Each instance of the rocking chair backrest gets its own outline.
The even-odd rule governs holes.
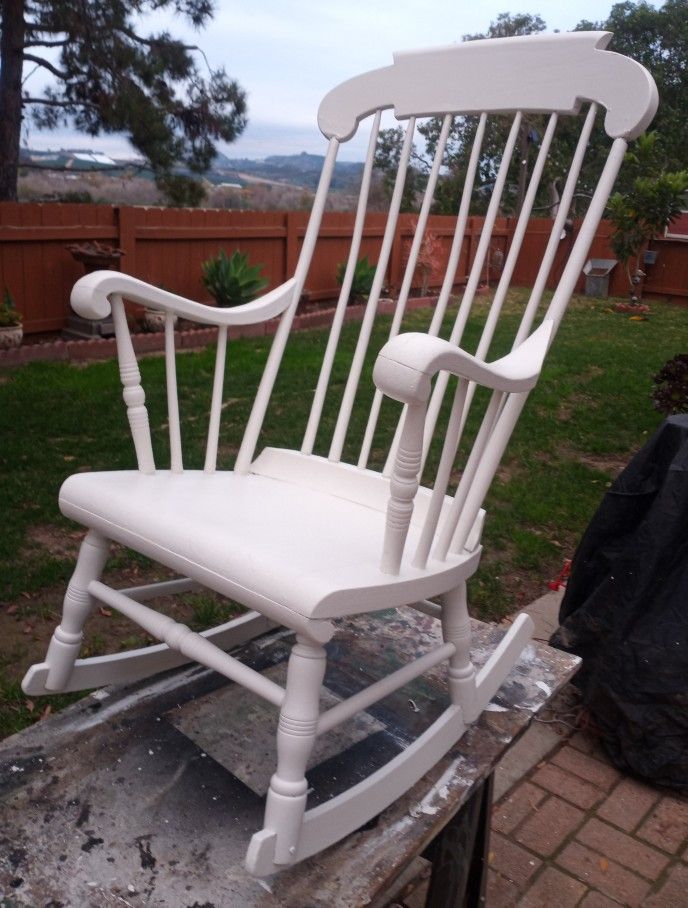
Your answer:
[[[352,237],[342,283],[301,448],[306,457],[314,452],[342,329],[356,264],[360,256],[382,112],[392,107],[406,129],[376,269],[332,435],[327,444],[327,459],[335,464],[342,460],[366,357],[379,351],[369,349],[380,298],[386,279],[417,124],[420,117],[440,117],[442,123],[389,333],[390,340],[400,332],[454,117],[468,115],[477,117],[475,140],[468,163],[447,266],[428,334],[438,337],[448,312],[489,117],[511,115],[512,123],[498,167],[477,250],[448,339],[454,345],[464,345],[464,333],[485,266],[512,159],[527,113],[549,116],[497,286],[474,356],[487,359],[496,327],[514,272],[550,149],[562,115],[576,115],[588,104],[544,254],[513,340],[513,348],[519,347],[532,332],[570,210],[598,108],[605,108],[605,129],[612,141],[609,154],[570,253],[543,318],[552,322],[548,344],[558,327],[583,266],[627,146],[650,123],[657,105],[656,86],[645,69],[630,59],[605,50],[612,36],[603,32],[562,34],[469,42],[440,49],[395,54],[394,65],[355,77],[329,92],[319,108],[319,126],[330,142],[294,279],[264,298],[263,308],[275,314],[283,312],[234,467],[239,474],[249,471],[298,303],[306,283],[340,146],[355,134],[363,120],[370,119],[371,129]],[[461,379],[451,406],[433,501],[417,510],[412,519],[426,523],[412,563],[423,568],[435,539],[433,556],[441,559],[467,542],[488,486],[522,406],[524,395],[495,391],[487,405],[472,453],[468,454],[452,507],[445,510],[445,495],[476,384]],[[120,299],[112,298],[122,377],[140,467],[145,473],[154,469],[143,394]],[[422,472],[450,377],[442,371],[435,380],[419,451],[400,450],[403,419],[387,445],[389,452],[383,472],[402,488]],[[238,309],[199,316],[185,300],[171,310],[220,325],[205,470],[215,470],[223,390],[227,326],[242,318]],[[173,321],[167,294],[167,375],[172,471],[183,469],[176,388]],[[367,468],[378,427],[383,392],[375,391],[356,459],[359,470]],[[387,569],[395,573],[401,553],[396,544]]]
[[[313,453],[356,265],[360,253],[382,111],[393,107],[397,118],[407,124],[377,267],[327,455],[330,461],[340,462],[386,276],[418,119],[427,116],[442,117],[442,125],[388,337],[393,339],[400,331],[453,120],[456,115],[477,115],[479,120],[458,209],[453,240],[439,296],[428,334],[439,335],[454,285],[488,116],[511,114],[512,123],[495,181],[478,246],[449,339],[460,346],[484,269],[511,162],[526,112],[550,115],[490,309],[475,354],[480,359],[487,357],[501,310],[513,276],[548,155],[561,115],[578,114],[584,102],[589,102],[544,254],[512,344],[515,349],[531,333],[571,207],[599,105],[606,110],[605,129],[613,142],[584,219],[543,318],[553,320],[552,340],[574,289],[630,139],[639,135],[651,121],[657,106],[656,86],[644,67],[625,57],[605,50],[612,35],[600,32],[470,42],[437,50],[394,54],[394,65],[350,79],[329,93],[321,103],[318,120],[329,147],[297,271],[294,303],[283,316],[235,468],[248,471],[294,312],[307,275],[339,147],[354,135],[363,119],[371,117],[372,123],[352,239],[341,288],[301,449],[303,455]],[[456,524],[478,468],[494,438],[494,429],[505,407],[506,395],[495,394],[488,406],[472,457],[466,465],[455,502],[454,519],[446,524],[436,555],[442,557],[465,542],[482,499],[474,502],[458,530]],[[435,485],[445,486],[474,392],[474,383],[458,383],[440,473]],[[436,380],[426,421],[421,464],[425,461],[450,376],[444,371]],[[356,463],[361,470],[368,465],[383,395],[376,389]],[[424,565],[435,526],[430,525],[415,564]],[[400,422],[383,472],[390,475],[401,432]]]

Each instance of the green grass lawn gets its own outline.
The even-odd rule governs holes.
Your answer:
[[[651,404],[652,376],[674,354],[688,350],[688,311],[653,302],[651,319],[640,323],[611,312],[606,301],[574,299],[547,361],[540,383],[530,397],[488,499],[483,564],[470,586],[475,616],[497,620],[546,590],[546,585],[573,551],[611,479],[662,420]],[[26,632],[10,647],[0,632],[0,699],[5,698],[5,711],[0,710],[0,736],[17,729],[40,713],[43,704],[27,705],[16,682],[37,655],[32,644],[53,626],[62,589],[72,570],[77,528],[61,517],[56,503],[60,484],[71,472],[135,466],[115,361],[78,367],[60,363],[37,363],[0,374],[0,459],[5,506],[0,551],[0,623],[23,622]],[[298,447],[311,399],[307,392],[314,388],[326,336],[321,330],[292,336],[268,415],[262,443]],[[247,339],[230,343],[220,450],[224,466],[233,461],[270,341],[266,339]],[[214,362],[214,349],[178,355],[178,369],[187,467],[201,467]],[[163,358],[151,356],[140,361],[157,452],[163,464],[167,446]],[[487,306],[481,303],[467,332],[465,346],[473,350]],[[326,412],[317,452],[324,453],[337,410],[332,405]],[[388,401],[382,409],[381,435],[394,426],[399,408]],[[406,317],[404,330],[423,330],[429,314],[421,309]],[[505,329],[513,335],[519,293],[506,305]],[[372,396],[371,358],[363,373],[361,397]],[[386,336],[390,319],[381,319],[372,348],[378,350]],[[341,390],[347,373],[344,362],[335,364],[334,387]],[[350,350],[357,336],[358,324],[345,328],[344,348]],[[107,651],[107,630],[99,629],[98,648]],[[119,552],[110,568],[117,571],[126,556]],[[351,436],[362,434],[363,419],[352,426]],[[376,441],[374,459],[384,457],[383,446]],[[215,605],[195,604],[201,613],[212,612]],[[133,569],[146,569],[145,559],[136,558]],[[353,442],[348,456],[356,457]]]

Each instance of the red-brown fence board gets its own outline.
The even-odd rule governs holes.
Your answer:
[[[83,274],[83,267],[73,259],[66,246],[92,239],[124,249],[121,270],[194,299],[209,300],[201,279],[201,263],[224,248],[229,255],[235,248],[247,253],[252,264],[261,263],[272,288],[292,276],[302,245],[308,219],[308,211],[250,211],[169,209],[85,204],[44,204],[0,202],[0,293],[8,288],[24,318],[25,333],[62,329],[69,311],[69,293],[74,282]],[[354,212],[326,212],[323,217],[323,235],[305,285],[314,300],[337,296],[336,265],[345,259],[354,221]],[[659,253],[657,264],[647,266],[646,292],[688,298],[688,240],[665,238],[652,242]],[[549,219],[531,219],[512,280],[515,286],[532,286],[552,226]],[[386,279],[392,289],[400,286],[417,216],[406,214],[399,218]],[[515,226],[514,218],[497,219],[490,243],[489,277],[493,284],[499,271],[499,256],[506,258]],[[482,218],[470,217],[455,277],[458,284],[465,280],[476,253],[482,227]],[[374,263],[378,258],[385,226],[384,214],[370,214],[367,218],[360,253]],[[432,215],[428,226],[436,235],[445,260],[451,248],[455,218]],[[589,257],[614,258],[608,247],[609,225],[603,222],[593,243]],[[569,235],[561,239],[550,278],[556,278],[562,269],[573,240]],[[610,295],[627,294],[625,274],[618,266],[611,275]],[[443,263],[431,272],[428,285],[438,287],[442,276]],[[423,283],[420,268],[413,283],[417,288]],[[577,289],[585,287],[582,274]],[[488,278],[487,265],[483,270],[483,280]]]

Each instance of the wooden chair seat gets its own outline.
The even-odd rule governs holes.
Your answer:
[[[75,474],[64,483],[59,496],[62,514],[189,577],[289,627],[302,628],[301,618],[321,619],[398,606],[436,595],[467,577],[477,565],[476,551],[453,556],[446,561],[430,560],[425,570],[406,563],[398,575],[390,577],[379,571],[379,545],[384,533],[389,480],[370,470],[362,478],[356,468],[320,459],[319,481],[313,488],[304,484],[310,464],[301,473],[301,483],[295,479],[297,463],[307,459],[296,452],[268,451],[255,464],[256,471],[249,474],[158,471],[151,476],[132,471]],[[422,526],[420,506],[408,535],[408,546],[416,546]],[[350,473],[351,485],[348,491],[335,481],[344,473]],[[260,474],[261,467],[282,478]]]

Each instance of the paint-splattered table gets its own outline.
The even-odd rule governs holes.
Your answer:
[[[171,673],[143,684],[96,692],[68,709],[0,743],[0,891],[7,905],[57,906],[242,906],[384,906],[404,872],[422,852],[434,858],[430,889],[434,905],[453,905],[467,886],[466,904],[478,903],[489,802],[489,780],[498,761],[546,703],[576,672],[577,658],[532,642],[486,712],[430,774],[365,828],[295,868],[259,882],[242,868],[249,836],[261,826],[263,799],[274,763],[274,709],[215,673],[197,667]],[[319,740],[309,770],[310,807],[375,770],[419,734],[447,703],[440,667]],[[422,654],[439,636],[439,621],[407,609],[347,621],[331,644],[324,708],[377,678],[380,666],[406,651],[409,658]],[[279,631],[239,648],[240,657],[278,682],[283,677],[292,636]],[[474,662],[482,664],[503,634],[503,628],[474,622]]]

